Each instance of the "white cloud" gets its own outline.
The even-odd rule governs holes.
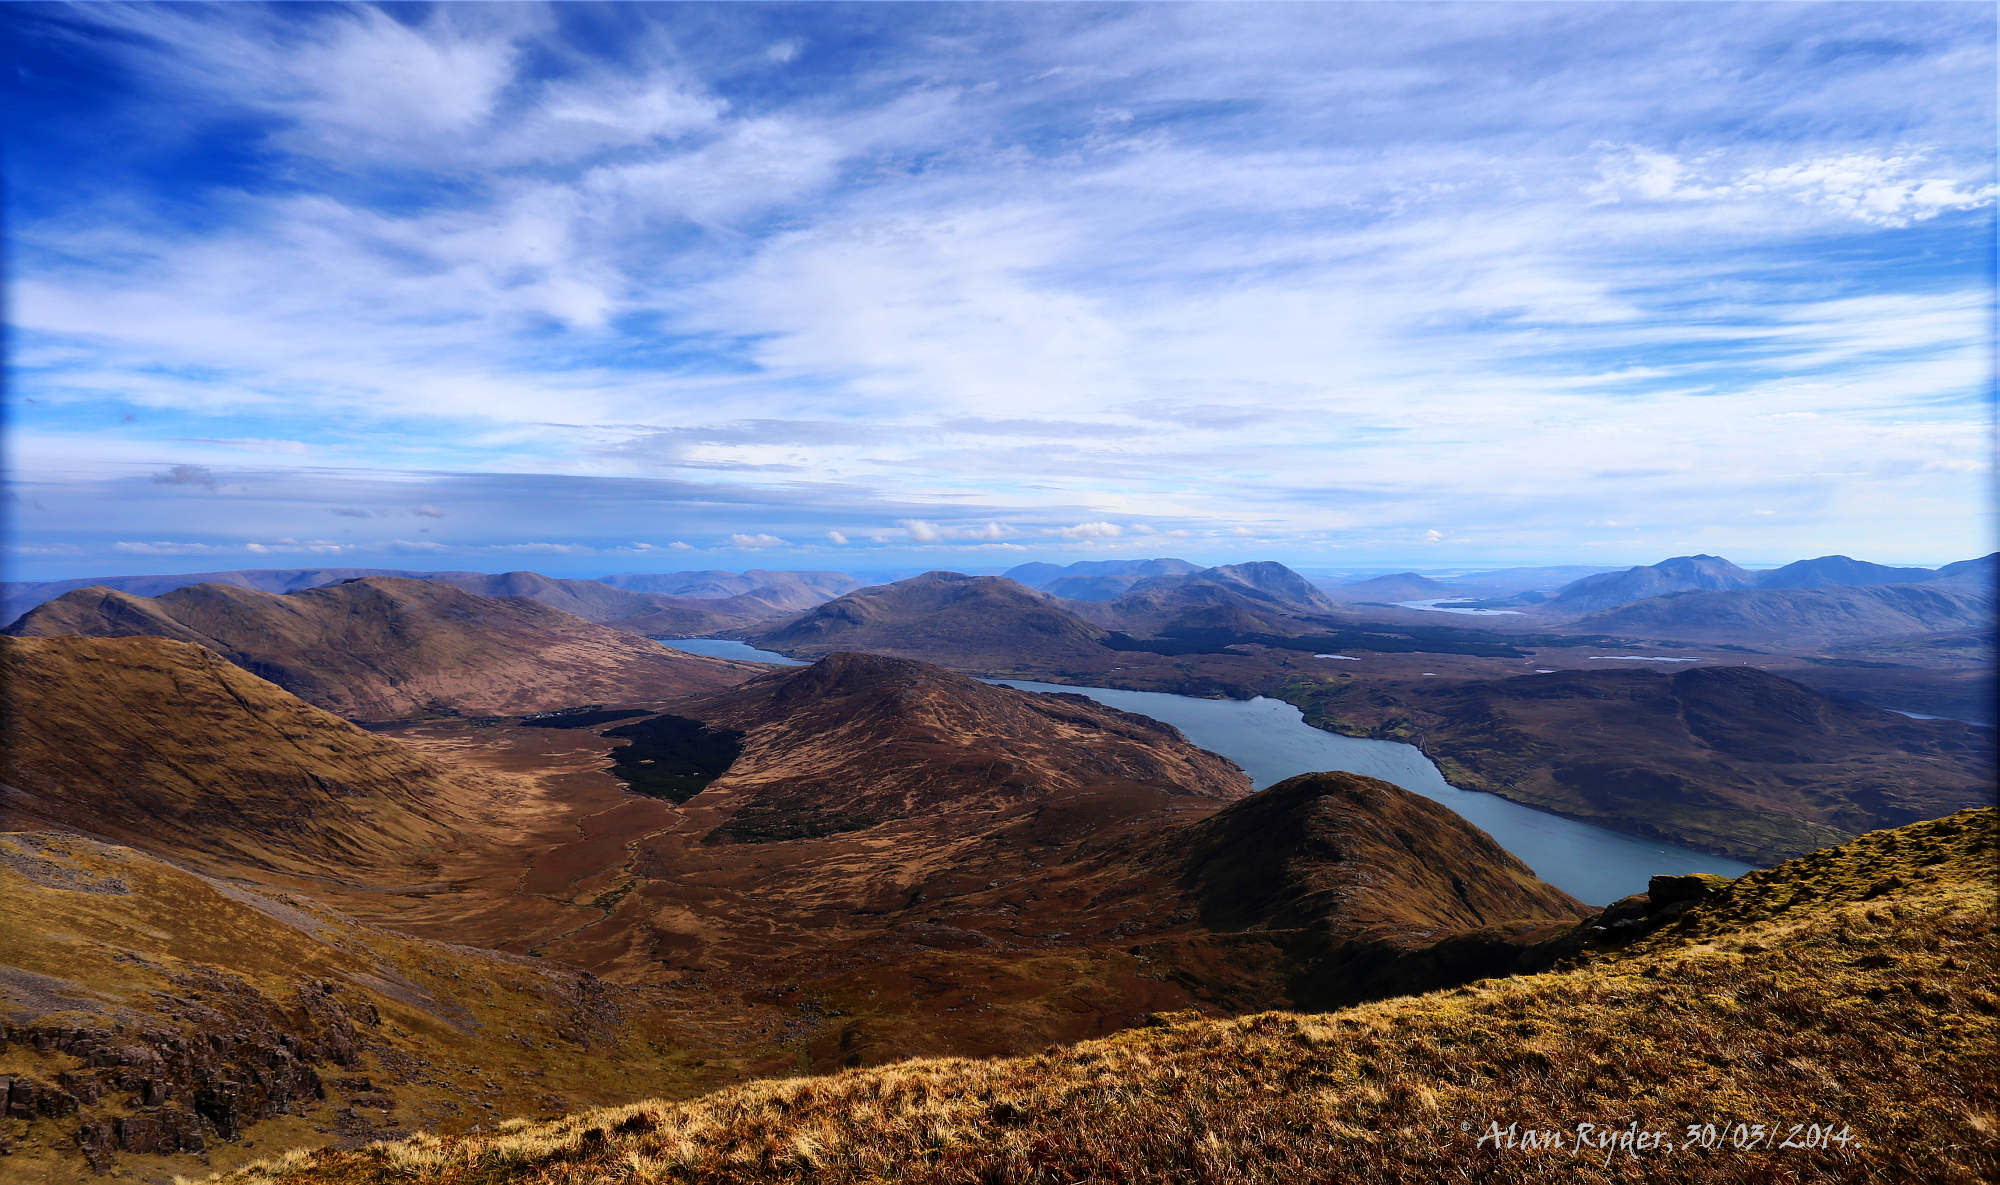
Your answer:
[[[849,538],[843,533],[837,530],[827,531],[827,537],[830,542],[838,546],[845,546],[849,544]]]
[[[748,549],[760,549],[789,546],[787,541],[779,537],[766,533],[746,534],[739,533],[728,536],[728,542],[731,546]]]
[[[349,550],[351,546],[328,540],[300,540],[289,538],[282,538],[269,543],[251,542],[244,545],[244,550],[254,554],[286,553],[337,554]]]
[[[1116,538],[1125,533],[1120,525],[1105,521],[1090,521],[1059,529],[1056,534],[1063,538],[1072,539],[1089,539]]]
[[[423,30],[410,27],[375,8],[348,9],[350,19],[327,21],[322,27],[331,35],[309,45],[290,61],[292,87],[279,90],[281,105],[296,114],[302,124],[349,134],[363,150],[458,131],[480,124],[491,114],[500,91],[511,81],[516,50],[509,37],[487,33],[465,33],[454,27],[451,10],[441,10]]]
[[[701,224],[724,225],[814,193],[831,183],[846,146],[806,124],[778,118],[760,118],[731,124],[717,139],[691,151],[661,154],[646,160],[602,166],[580,180],[581,193],[606,214],[628,219],[684,218]]]
[[[447,472],[683,482],[676,497],[743,496],[744,507],[679,529],[719,538],[745,520],[787,536],[911,543],[998,541],[1013,523],[1075,523],[1056,538],[1143,513],[1168,538],[1217,537],[1236,521],[1298,546],[1411,547],[1429,522],[1534,549],[1556,547],[1588,503],[1642,536],[1770,505],[1794,538],[1904,543],[1899,516],[1939,541],[1981,539],[1991,280],[1947,235],[1983,235],[1993,197],[1990,30],[1947,6],[1673,9],[1505,6],[1463,11],[1445,32],[1390,5],[1344,11],[1342,23],[1290,8],[1011,10],[949,38],[920,10],[861,66],[842,66],[834,43],[779,42],[749,23],[720,55],[690,55],[640,9],[629,57],[566,42],[547,9],[449,5],[399,19],[380,10],[96,5],[65,12],[63,28],[138,67],[137,102],[107,122],[161,160],[222,129],[269,127],[237,184],[183,197],[201,217],[166,220],[144,186],[77,186],[75,201],[12,225],[15,416],[7,459],[76,502],[69,530],[107,521],[108,482],[188,467],[229,473],[228,498],[160,497],[187,520],[130,522],[121,533],[304,531],[342,505],[400,517],[415,498],[333,497],[247,506],[238,475],[313,463],[329,481],[426,483]],[[465,508],[425,489],[465,538],[525,537],[577,549],[554,510]],[[1482,68],[1554,42],[1570,46],[1525,90]],[[1898,53],[1813,56],[1861,26]],[[769,59],[808,88],[766,94]],[[620,539],[656,518],[597,523]],[[1369,112],[1335,127],[1325,110]]]
[[[111,551],[122,554],[148,556],[176,556],[221,554],[234,549],[223,545],[168,541],[116,541],[111,546]]]
[[[686,80],[660,76],[637,79],[592,76],[585,79],[556,81],[545,85],[523,121],[498,131],[488,151],[497,162],[531,161],[554,162],[585,156],[604,149],[630,147],[676,138],[715,127],[729,105],[721,99],[695,90]]]
[[[559,556],[591,553],[597,550],[589,545],[551,541],[533,541],[517,543],[484,545],[483,550],[504,553]]]
[[[1784,163],[1752,167],[1730,166],[1716,152],[1689,160],[1664,151],[1629,146],[1613,150],[1599,161],[1600,180],[1588,189],[1600,202],[1635,197],[1648,201],[1756,204],[1772,198],[1819,207],[1838,216],[1882,227],[1902,227],[1952,211],[1977,209],[1994,203],[1995,185],[1940,172],[1925,152],[1886,153],[1859,151],[1814,156]]]

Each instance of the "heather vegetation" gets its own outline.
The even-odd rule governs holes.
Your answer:
[[[1884,832],[1722,886],[1649,933],[1621,942],[1604,930],[1564,968],[1318,1014],[1269,1013],[1222,1021],[1161,1017],[1144,1029],[1015,1059],[917,1061],[825,1077],[752,1083],[681,1104],[646,1102],[452,1139],[424,1135],[349,1151],[302,1151],[226,1177],[242,1185],[337,1185],[633,1182],[1346,1181],[1989,1181],[2000,1168],[1999,994],[1993,989],[1995,812],[1987,809]],[[1668,1149],[1528,1150],[1479,1142],[1496,1125],[1574,1134],[1578,1122],[1664,1134]],[[1685,1147],[1691,1125],[1715,1125],[1714,1146]],[[1739,1148],[1757,1124],[1776,1137]],[[1822,1147],[1820,1124],[1849,1139]]]

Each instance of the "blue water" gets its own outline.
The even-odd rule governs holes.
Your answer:
[[[1463,615],[1523,615],[1523,611],[1469,607],[1459,607],[1445,603],[1464,601],[1465,596],[1428,599],[1394,603],[1399,607],[1423,611]]]
[[[1032,692],[1076,692],[1115,708],[1148,716],[1175,726],[1195,744],[1236,761],[1259,789],[1305,772],[1344,771],[1380,778],[1444,805],[1482,829],[1544,879],[1588,903],[1603,904],[1645,889],[1650,876],[1662,873],[1707,872],[1734,877],[1752,869],[1750,865],[1620,833],[1539,811],[1489,794],[1454,788],[1418,748],[1400,743],[1346,737],[1308,726],[1298,708],[1275,699],[1227,700],[1001,679],[1004,685]],[[736,640],[704,638],[659,638],[663,644],[694,653],[787,666],[807,664]]]
[[[1197,745],[1236,761],[1259,789],[1304,772],[1345,771],[1380,778],[1444,805],[1485,831],[1544,879],[1588,903],[1603,904],[1646,889],[1650,875],[1665,873],[1705,872],[1734,877],[1752,869],[1751,865],[1613,831],[1539,811],[1490,794],[1454,788],[1420,750],[1401,743],[1345,737],[1306,725],[1299,709],[1282,701],[1260,697],[1246,701],[1203,699],[1168,694],[1005,680],[1007,686],[1038,692],[1075,692],[1110,706],[1170,723]]]
[[[663,637],[654,639],[669,647],[693,653],[717,657],[759,662],[783,666],[802,666],[807,664],[778,653],[755,648],[744,642],[729,639],[707,638],[670,638]]]
[[[1920,720],[1948,720],[1972,724],[1978,727],[1991,728],[1995,727],[1994,722],[1982,721],[1976,721],[1963,718],[1952,717],[1924,714],[1896,709],[1885,709],[1894,713],[1908,718]]]

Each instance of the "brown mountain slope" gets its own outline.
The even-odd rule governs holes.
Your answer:
[[[1179,941],[1212,933],[1199,915],[1206,872],[1190,873],[1182,828],[1249,794],[1243,774],[1164,727],[1072,696],[1042,696],[982,685],[930,666],[885,657],[836,654],[811,667],[780,671],[716,697],[678,702],[662,717],[602,722],[605,748],[625,737],[671,763],[695,720],[737,738],[724,770],[672,808],[629,813],[631,832],[579,819],[585,837],[533,858],[534,868],[567,869],[575,902],[616,902],[577,911],[555,938],[461,923],[459,933],[515,949],[533,948],[617,975],[780,975],[848,1017],[807,1042],[810,1058],[877,1058],[937,1045],[982,1053],[1017,1047],[1021,1040],[1131,1022],[1148,1008],[1195,999],[1226,1007],[1291,999],[1298,962],[1321,951],[1290,931],[1372,943],[1392,921],[1429,936],[1504,919],[1565,920],[1577,906],[1548,888],[1524,895],[1517,865],[1471,827],[1380,783],[1370,798],[1417,847],[1358,847],[1355,868],[1377,883],[1409,886],[1411,900],[1393,917],[1379,900],[1368,913],[1332,889],[1311,898],[1312,921],[1290,919],[1224,949]],[[441,722],[399,732],[416,743],[511,767],[526,738]],[[1324,832],[1286,823],[1260,840],[1254,827],[1213,840],[1213,869],[1261,861]],[[1407,965],[1387,958],[1377,979],[1298,984],[1300,992],[1362,994],[1407,981]],[[1444,854],[1458,863],[1456,882],[1389,868]],[[1050,979],[1023,979],[1018,968],[1059,956],[1068,969]],[[1516,935],[1499,935],[1484,967],[1505,966],[1517,949]],[[1319,883],[1325,851],[1298,861],[1301,883]],[[920,1029],[939,1007],[958,1012],[949,1028]],[[1391,827],[1349,811],[1342,825]],[[564,742],[588,754],[589,729]],[[1234,844],[1253,844],[1254,854],[1231,858]],[[1478,865],[1491,852],[1505,860],[1493,870]]]
[[[92,587],[103,587],[151,598],[179,588],[199,584],[223,584],[278,593],[286,593],[356,578],[390,576],[430,579],[446,575],[476,575],[471,573],[439,573],[357,568],[310,568],[219,571],[199,573],[99,577],[36,582],[0,582],[0,615],[9,624],[28,610],[71,591]]]
[[[1981,811],[1883,833],[1730,883],[1637,943],[1600,943],[1570,968],[1310,1015],[1272,1013],[1224,1021],[1181,1020],[1015,1059],[913,1061],[835,1077],[762,1081],[684,1103],[653,1101],[463,1137],[423,1136],[372,1148],[303,1150],[224,1178],[232,1185],[549,1185],[622,1180],[708,1183],[1049,1181],[1410,1182],[1426,1181],[1583,1182],[1918,1181],[1972,1185],[2000,1174],[1992,1117],[2000,1106],[2000,1010],[1991,979],[2000,951],[1993,926],[1994,811]]]
[[[840,650],[862,651],[950,664],[961,668],[997,672],[1097,669],[1111,656],[1100,644],[1104,631],[1074,615],[1051,598],[1002,577],[976,577],[940,571],[889,584],[856,590],[815,608],[796,619],[758,636],[758,645],[801,655],[818,655]]]
[[[0,831],[0,894],[9,915],[0,942],[0,1179],[49,1185],[96,1179],[99,1172],[161,1183],[208,1172],[299,1141],[352,1143],[434,1124],[458,1131],[503,1117],[722,1085],[746,1070],[781,1072],[782,1053],[754,1047],[749,1010],[652,988],[616,985],[559,965],[420,939],[356,922],[308,897],[204,877],[132,850],[70,835]]]
[[[558,579],[531,572],[520,571],[501,574],[443,573],[425,577],[481,596],[525,598],[591,622],[641,634],[683,636],[770,625],[826,598],[812,598],[792,588],[750,588],[741,594],[718,598],[661,595],[614,586],[598,581]]]
[[[12,826],[56,824],[200,861],[212,869],[245,867],[362,879],[372,873],[424,880],[438,853],[457,847],[469,803],[479,798],[461,776],[293,697],[193,644],[154,638],[0,638],[5,711],[0,818]]]
[[[308,701],[355,720],[384,721],[441,711],[475,714],[513,714],[596,702],[662,698],[713,691],[740,681],[760,668],[687,654],[520,598],[484,598],[444,584],[393,578],[369,578],[283,595],[216,585],[194,586],[147,599],[103,589],[77,590],[26,614],[8,630],[17,636],[159,636],[197,643]]]
[[[1668,675],[1638,670],[1570,671],[1497,680],[1367,685],[1356,682],[1296,681],[1283,693],[1315,723],[1338,731],[1418,743],[1454,783],[1622,830],[1759,862],[1792,856],[1886,825],[1896,825],[1994,801],[1994,755],[1991,731],[1950,721],[1920,721],[1826,696],[1782,677],[1749,667],[1703,666]]]
[[[871,655],[836,653],[807,668],[777,672],[716,697],[691,702],[679,710],[717,724],[749,731],[749,747],[716,790],[742,801],[726,830],[740,832],[756,817],[784,818],[790,826],[840,827],[945,808],[990,810],[1093,791],[1154,789],[1179,798],[1225,802],[1248,795],[1252,787],[1234,763],[1188,745],[1176,729],[1075,696],[1036,695],[990,686],[928,664]]]
[[[993,688],[910,661],[847,654],[668,708],[741,735],[740,755],[680,804],[619,791],[602,767],[622,730],[663,716],[524,722],[438,719],[367,734],[187,644],[157,639],[10,639],[8,827],[72,826],[240,881],[227,888],[317,902],[413,939],[476,944],[600,973],[628,991],[657,990],[705,1018],[700,1057],[723,1066],[831,1068],[926,1053],[1008,1053],[1128,1027],[1158,1009],[1339,1001],[1499,972],[1517,963],[1546,927],[1576,916],[1575,903],[1529,881],[1476,830],[1378,782],[1306,779],[1277,798],[1251,800],[1241,773],[1162,726],[1078,699]],[[70,941],[117,964],[120,948],[152,961],[90,979],[87,992],[154,1001],[122,1033],[187,1024],[233,1051],[243,1030],[318,1065],[326,1037],[292,984],[258,988],[265,1003],[208,983],[264,976],[263,949],[224,959],[230,944],[267,939],[195,890],[16,930],[34,949],[0,974],[38,1018],[68,1009],[51,953]],[[480,1042],[519,1042],[520,1026],[497,1020],[462,1042],[408,1020],[395,1035],[411,1038],[366,1076],[439,1107],[478,1072]],[[159,1011],[155,946],[213,971],[188,970],[209,1011]],[[15,862],[75,893],[122,878],[115,869],[45,870],[46,829]],[[1208,923],[1202,911],[1241,894],[1237,877],[1270,868],[1277,888]],[[490,974],[441,958],[425,964],[460,986],[425,989],[442,1002]],[[650,1045],[605,1070],[606,1084],[662,1064]],[[0,1064],[63,1087],[73,1061]],[[294,1067],[256,1087],[309,1108]],[[274,943],[270,954],[309,968],[333,957]],[[148,929],[150,946],[104,928],[123,915]],[[348,966],[340,974],[374,991],[394,975]],[[224,1141],[231,1121],[208,1118],[193,1134]],[[75,1127],[69,1135],[101,1150],[107,1129]],[[143,1113],[181,1134],[187,1121]]]
[[[1379,780],[1349,773],[1318,773],[1290,778],[1187,829],[1187,879],[1200,905],[1203,924],[1217,930],[1301,928],[1338,916],[1351,935],[1407,940],[1416,932],[1472,929],[1518,919],[1575,915],[1579,903],[1547,884],[1485,834],[1443,806]]]
[[[1546,883],[1478,828],[1434,802],[1377,779],[1345,772],[1294,776],[1205,819],[1165,831],[1157,849],[1177,869],[1181,908],[1199,920],[1200,933],[1173,936],[1147,949],[1148,954],[1233,1011],[1255,1006],[1332,1007],[1376,997],[1420,991],[1508,971],[1533,960],[1540,945],[1567,931],[1585,911],[1579,902]],[[1263,975],[1247,975],[1235,990],[1250,994],[1278,968],[1284,990],[1262,995],[1225,995],[1232,971],[1262,965]]]

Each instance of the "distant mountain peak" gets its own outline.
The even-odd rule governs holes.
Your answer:
[[[1757,576],[1718,556],[1700,554],[1672,557],[1659,563],[1584,577],[1560,588],[1545,604],[1559,612],[1582,613],[1591,612],[1674,592],[1749,588],[1757,586]]]
[[[949,652],[956,664],[984,669],[1017,669],[1023,661],[1063,662],[1100,654],[1103,630],[1069,612],[1050,596],[1001,576],[976,576],[939,569],[888,584],[859,589],[812,608],[791,621],[758,636],[761,645],[810,654],[852,650],[913,657]]]
[[[1067,600],[1086,601],[1110,601],[1140,582],[1150,578],[1184,576],[1199,570],[1199,566],[1181,559],[1163,557],[1128,560],[1077,561],[1064,566],[1036,561],[1019,565],[1005,573],[1007,577],[1030,587]]]

